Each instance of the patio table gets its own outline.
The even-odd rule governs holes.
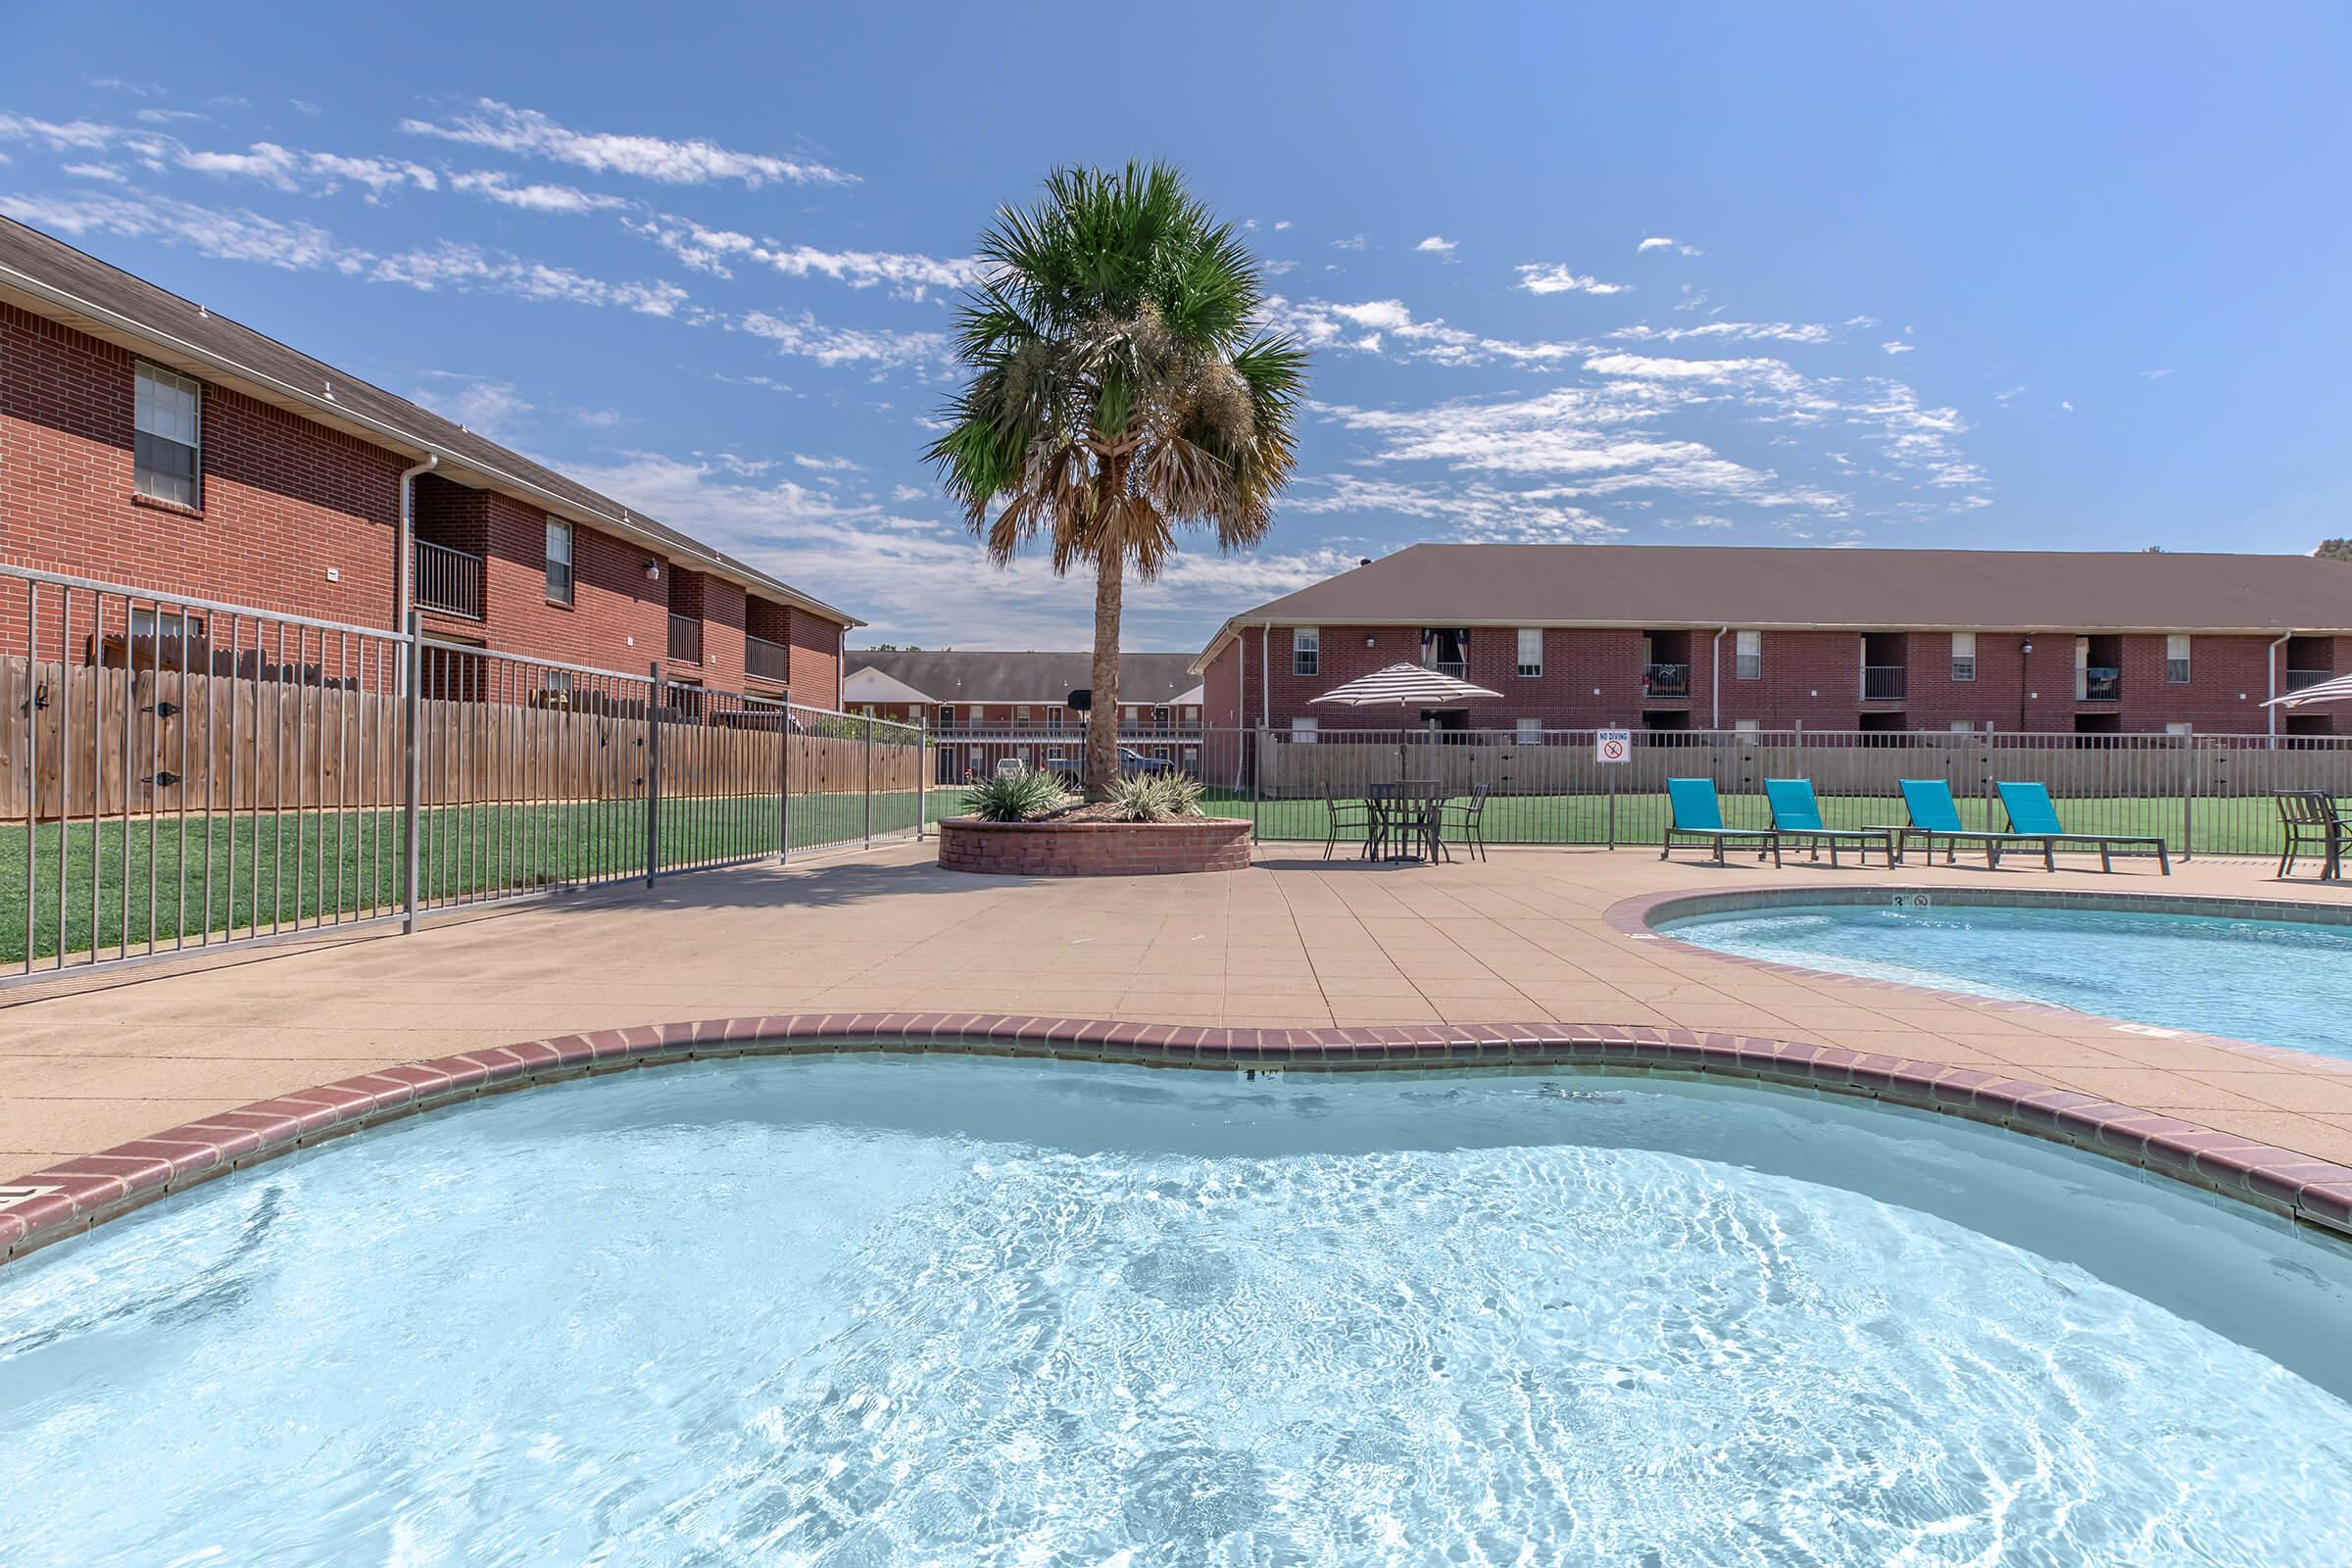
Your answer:
[[[1367,786],[1366,797],[1374,820],[1367,855],[1393,859],[1430,859],[1446,857],[1439,830],[1441,807],[1450,795],[1446,785],[1436,780],[1403,780],[1393,783]],[[1414,852],[1383,854],[1394,838],[1418,843]]]

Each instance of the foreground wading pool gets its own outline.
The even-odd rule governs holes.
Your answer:
[[[1800,966],[1992,997],[2040,1002],[2115,1018],[2352,1058],[2352,926],[2286,919],[2248,919],[2180,912],[2006,906],[1933,895],[1898,907],[1887,894],[1866,904],[1776,905],[1662,919],[1660,931],[1714,951]]]
[[[550,1087],[437,1113],[209,1184],[0,1271],[0,1474],[10,1563],[1239,1563],[1406,1562],[2332,1564],[2352,1561],[2352,1254],[2238,1205],[1991,1127],[1788,1092],[1613,1076],[1235,1077],[985,1060],[851,1057],[705,1063]]]

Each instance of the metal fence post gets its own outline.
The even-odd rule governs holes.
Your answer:
[[[788,863],[791,845],[791,741],[797,730],[788,696],[783,710],[783,753],[780,762],[781,784],[781,806],[780,812],[782,843],[779,859]]]
[[[2184,744],[2182,754],[2182,828],[2180,858],[2185,861],[2193,858],[2193,802],[2199,749],[2191,739]]]
[[[917,719],[917,808],[916,835],[918,843],[927,838],[927,785],[931,762],[929,753],[930,746],[927,714]]]
[[[1262,724],[1255,730],[1255,738],[1249,760],[1251,790],[1251,817],[1253,838],[1262,835],[1262,773],[1267,746],[1268,728]]]
[[[403,664],[403,933],[413,934],[417,928],[419,906],[420,858],[419,828],[420,821],[421,766],[419,740],[423,651],[418,611],[411,610],[405,631],[409,640]],[[234,801],[230,803],[232,828],[231,847],[233,857],[233,820]]]
[[[870,851],[872,840],[873,785],[873,717],[869,710],[864,716],[863,751],[863,831],[864,847]]]
[[[651,662],[647,724],[647,774],[645,833],[646,886],[651,890],[658,876],[660,840],[659,817],[661,794],[661,735],[660,710],[662,693],[661,662]]]
[[[1617,846],[1617,775],[1615,767],[1604,767],[1608,781],[1607,813],[1607,847],[1612,853]]]

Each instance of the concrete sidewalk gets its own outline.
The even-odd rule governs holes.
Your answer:
[[[2352,901],[2347,889],[2272,881],[2267,863],[2197,860],[2167,880],[2148,873],[1905,866],[1893,874],[1793,860],[1781,871],[1742,858],[1722,868],[1638,850],[1497,849],[1489,862],[1429,866],[1315,860],[1304,847],[1266,845],[1251,871],[1215,876],[1027,881],[937,871],[926,843],[797,865],[680,875],[655,890],[597,894],[434,924],[416,937],[381,937],[0,993],[0,1177],[251,1102],[397,1062],[555,1034],[727,1015],[937,1009],[1245,1026],[1471,1022],[1667,1024],[1799,1040],[1972,1066],[2071,1088],[2352,1164],[2352,1070],[2121,1032],[2084,1018],[1984,1010],[1928,995],[1755,969],[1667,942],[1631,940],[1602,919],[1611,904],[1642,894],[1768,885],[1840,887],[1894,882]]]

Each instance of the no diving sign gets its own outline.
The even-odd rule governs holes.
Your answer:
[[[1621,764],[1629,761],[1632,741],[1630,729],[1600,729],[1596,732],[1595,757],[1598,762],[1606,764]]]

